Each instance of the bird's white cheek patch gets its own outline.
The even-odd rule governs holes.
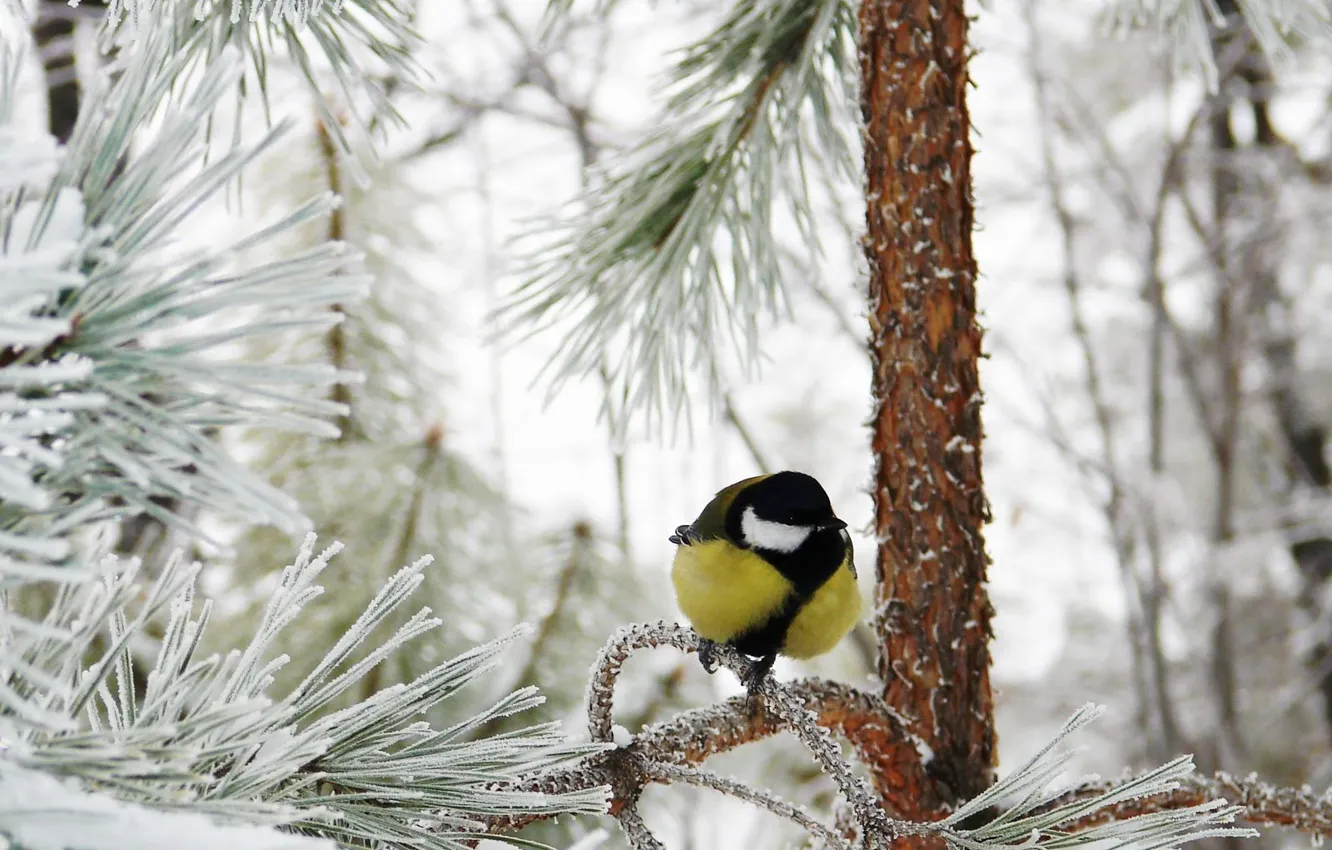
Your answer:
[[[790,553],[796,551],[804,542],[812,532],[812,528],[804,526],[792,526],[759,518],[752,507],[747,507],[742,515],[741,530],[745,540],[751,547],[782,553]]]

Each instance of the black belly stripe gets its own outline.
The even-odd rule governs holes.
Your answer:
[[[793,595],[781,611],[761,625],[744,633],[730,641],[730,644],[743,654],[756,657],[776,655],[784,645],[788,630],[806,599]]]
[[[780,610],[760,625],[731,640],[730,644],[746,655],[762,657],[777,654],[783,646],[790,627],[804,605],[836,572],[842,566],[847,554],[844,540],[839,532],[815,536],[794,553],[763,553],[764,557],[794,585],[794,591]]]
[[[786,635],[798,615],[805,606],[842,565],[842,560],[838,560],[831,570],[820,570],[816,573],[810,570],[797,574],[803,581],[796,581],[783,569],[782,574],[790,579],[795,588],[781,610],[753,629],[730,641],[731,645],[746,655],[776,655],[786,643]]]
[[[841,566],[847,555],[846,543],[839,531],[826,531],[814,534],[796,551],[788,553],[762,551],[758,553],[793,584],[798,595],[805,598],[812,596]]]

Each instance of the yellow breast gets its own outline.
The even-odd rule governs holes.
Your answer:
[[[721,540],[712,540],[680,546],[677,550],[672,571],[672,578],[680,608],[693,627],[702,637],[719,642],[726,642],[761,624],[782,608],[794,588],[789,581],[759,556]]]
[[[759,556],[719,539],[678,547],[671,575],[680,608],[700,636],[718,642],[727,642],[760,625],[783,609],[794,589],[790,581]],[[830,651],[860,619],[861,600],[855,576],[845,564],[803,604],[790,625],[781,652],[792,658],[807,659]]]
[[[787,633],[782,654],[798,659],[806,659],[829,652],[857,623],[861,610],[861,599],[855,576],[847,566],[843,565],[813,595],[798,612]]]

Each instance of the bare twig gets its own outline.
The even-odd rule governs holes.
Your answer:
[[[388,576],[407,562],[418,539],[421,517],[426,497],[430,489],[432,473],[442,454],[443,427],[437,424],[430,427],[423,440],[423,453],[415,474],[415,481],[409,502],[405,512],[402,529],[381,573]],[[367,673],[360,686],[362,699],[367,699],[380,690],[383,677],[383,663],[376,665]]]
[[[708,359],[712,383],[720,389],[723,416],[732,427],[748,452],[756,468],[763,473],[773,472],[773,467],[759,445],[749,425],[736,406],[731,390],[723,388],[725,384],[715,357]]]
[[[612,415],[608,416],[606,422],[615,491],[616,519],[616,540],[621,564],[626,566],[632,563],[632,550],[630,520],[628,469],[628,453],[625,443],[617,438]],[[607,362],[603,359],[598,371],[601,379],[605,405],[611,404],[611,396],[613,384]]]
[[[617,816],[621,827],[633,850],[666,850],[665,846],[651,833],[638,811],[636,805],[625,806]]]
[[[544,658],[548,644],[554,634],[555,626],[563,615],[571,599],[575,579],[587,562],[588,551],[592,541],[592,528],[585,522],[576,522],[571,531],[572,542],[569,556],[558,576],[553,601],[547,614],[542,618],[532,642],[532,648],[527,662],[511,690],[535,684],[536,670]]]
[[[512,691],[537,684],[537,675],[542,663],[547,657],[550,643],[555,633],[555,628],[567,609],[573,594],[574,582],[579,572],[585,567],[592,536],[592,528],[586,522],[578,522],[573,525],[571,550],[557,577],[553,600],[547,613],[541,618],[532,641],[527,661],[508,690]],[[496,716],[483,725],[474,736],[479,740],[495,735],[501,728],[508,717]]]
[[[423,454],[415,476],[416,481],[405,515],[404,524],[397,543],[388,560],[387,567],[389,571],[399,569],[411,556],[411,550],[417,540],[421,516],[426,496],[429,489],[431,474],[442,455],[443,427],[436,423],[428,429],[422,441]]]
[[[323,122],[319,121],[317,125],[317,138],[329,190],[344,200],[329,213],[326,237],[329,242],[342,242],[348,238],[346,222],[345,188],[336,147],[329,131]],[[330,328],[326,336],[325,343],[330,365],[340,373],[347,369],[346,311],[341,304],[332,304],[329,309],[341,316],[342,321]],[[338,442],[348,442],[356,433],[356,423],[353,417],[352,398],[349,384],[343,379],[331,386],[330,400],[345,406],[345,411],[339,414],[336,421],[339,431]]]

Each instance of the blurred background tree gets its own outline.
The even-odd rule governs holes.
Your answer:
[[[1255,771],[1284,782],[1326,785],[1330,739],[1326,615],[1321,554],[1326,544],[1325,398],[1320,401],[1325,342],[1319,315],[1326,259],[1319,236],[1326,214],[1320,73],[1326,54],[1297,37],[1283,51],[1264,51],[1236,4],[1220,3],[1208,21],[1207,40],[1216,57],[1214,92],[1138,36],[1109,46],[1095,30],[1092,9],[1030,1],[1020,6],[1010,45],[1023,58],[1037,145],[1015,163],[993,216],[1020,221],[1029,238],[1050,247],[1031,274],[1033,292],[1043,292],[1042,328],[1063,328],[1043,356],[1025,352],[999,316],[994,320],[997,358],[1014,357],[1026,372],[1026,403],[1000,402],[997,407],[1058,458],[1096,513],[1058,507],[1032,490],[1020,496],[1022,506],[1064,517],[1118,574],[1121,611],[1080,604],[1067,619],[1082,621],[1051,669],[1056,682],[1097,683],[1120,699],[1123,755],[1142,762],[1181,750],[1197,752],[1203,764],[1240,773]],[[1290,6],[1297,33],[1315,33],[1327,20],[1296,20],[1307,9]],[[1001,260],[989,267],[991,275],[1024,267]],[[1104,643],[1106,629],[1121,630],[1123,643]],[[1012,695],[1026,706],[1034,693]]]

